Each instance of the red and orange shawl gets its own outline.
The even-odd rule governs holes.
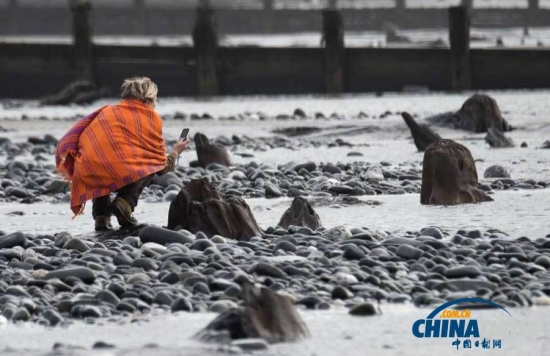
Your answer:
[[[116,105],[104,107],[84,118],[74,125],[58,143],[55,154],[57,170],[61,177],[71,182],[71,210],[77,215],[83,212],[85,202],[92,199],[106,195],[151,174],[161,171],[166,167],[167,160],[164,140],[162,134],[162,120],[152,107],[136,100],[124,100]]]

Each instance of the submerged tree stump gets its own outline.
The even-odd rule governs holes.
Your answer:
[[[513,129],[502,116],[501,112],[497,103],[492,97],[482,94],[476,94],[465,101],[463,105],[457,113],[447,113],[428,118],[428,121],[434,124],[451,128],[466,130],[478,133],[487,132],[488,128],[495,128],[503,132],[510,131]]]
[[[270,343],[285,342],[293,342],[310,336],[308,329],[288,297],[282,296],[270,289],[255,287],[246,283],[243,287],[243,295],[244,303],[243,307],[228,310],[217,317],[204,329],[195,335],[195,339],[207,342],[227,343],[232,340],[248,338],[261,338]]]
[[[437,141],[443,139],[429,127],[426,125],[419,125],[411,115],[407,112],[403,112],[402,116],[405,122],[409,128],[413,137],[414,142],[418,150],[418,151],[422,152],[426,150],[429,145]]]
[[[223,166],[229,166],[233,165],[232,161],[225,147],[219,145],[215,145],[211,144],[207,136],[201,133],[197,133],[194,137],[199,164],[202,168],[206,168],[209,164],[215,163],[219,164]]]
[[[314,230],[322,226],[321,221],[319,217],[313,208],[310,204],[305,198],[301,197],[296,197],[292,203],[291,207],[283,214],[280,221],[277,225],[287,229],[291,226],[307,227]]]
[[[504,133],[499,130],[495,128],[489,128],[485,140],[490,146],[492,148],[510,148],[515,146],[513,142],[510,138],[506,137]]]
[[[40,99],[40,105],[54,105],[85,104],[90,103],[98,99],[108,96],[110,93],[107,88],[98,88],[93,82],[85,80],[78,80],[69,84],[56,94],[45,96]]]
[[[217,235],[246,242],[255,236],[259,236],[263,233],[245,200],[238,197],[230,197],[226,199],[222,199],[216,189],[204,178],[192,181],[180,191],[176,198],[170,205],[168,221],[168,228],[173,230],[179,227],[194,233],[201,231],[209,237]]]
[[[478,177],[474,160],[469,150],[464,146],[451,140],[444,139],[431,144],[425,152],[423,166],[421,194],[421,204],[426,205],[451,205],[489,201],[494,200],[479,189],[477,189]]]

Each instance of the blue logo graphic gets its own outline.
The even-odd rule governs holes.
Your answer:
[[[491,301],[479,298],[462,298],[442,304],[434,310],[424,319],[419,319],[412,325],[412,333],[417,338],[457,338],[450,344],[458,349],[462,346],[463,349],[479,348],[484,349],[497,348],[502,349],[502,341],[498,339],[489,340],[485,338],[481,339],[479,328],[478,320],[472,317],[472,310],[468,309],[447,309],[453,306],[460,304],[467,304],[474,307],[474,304],[484,304],[492,308],[500,309],[511,317],[511,314],[502,306]]]

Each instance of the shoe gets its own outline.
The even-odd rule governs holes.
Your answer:
[[[134,217],[132,213],[132,209],[130,205],[127,201],[122,198],[116,197],[110,206],[111,211],[116,217],[120,226],[123,227],[129,227],[138,225],[138,221]]]
[[[95,231],[98,232],[106,231],[114,229],[111,223],[111,217],[102,215],[103,216],[97,216],[95,219]]]

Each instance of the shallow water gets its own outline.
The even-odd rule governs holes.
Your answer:
[[[525,236],[535,239],[544,237],[550,233],[550,190],[539,191],[510,191],[498,192],[493,195],[494,202],[446,207],[419,205],[419,194],[412,194],[393,196],[371,196],[367,199],[379,201],[382,205],[367,205],[336,208],[328,206],[315,208],[325,227],[330,228],[342,225],[350,228],[361,227],[401,234],[411,231],[416,231],[428,226],[439,226],[452,234],[460,229],[480,229],[484,231],[491,228],[496,228],[508,234],[510,239]],[[73,220],[68,204],[56,204],[42,203],[33,205],[7,204],[0,205],[0,225],[6,232],[21,231],[29,233],[55,233],[66,230],[75,235],[90,235],[93,230],[93,220],[91,216],[91,206],[86,207],[85,216],[80,216]],[[276,226],[284,211],[289,208],[292,200],[287,198],[273,200],[257,199],[247,200],[260,226],[265,229],[271,226]],[[140,221],[161,226],[166,225],[169,207],[169,203],[146,203],[141,201],[136,209],[135,216]],[[25,215],[13,215],[18,211],[23,211]]]
[[[254,155],[253,159],[234,156],[235,163],[245,163],[251,160],[272,164],[284,164],[290,161],[341,162],[358,161],[358,157],[347,157],[347,152],[356,151],[365,154],[360,160],[372,163],[386,161],[396,164],[400,163],[419,164],[424,156],[415,149],[408,129],[399,114],[390,115],[383,119],[378,118],[388,111],[395,113],[406,111],[418,115],[420,123],[427,117],[445,112],[458,110],[471,93],[455,94],[430,93],[424,94],[399,94],[392,93],[379,97],[368,95],[346,95],[338,98],[314,96],[286,97],[242,97],[218,98],[206,101],[176,98],[162,98],[157,110],[162,115],[172,115],[176,112],[204,114],[208,113],[215,117],[239,116],[247,112],[253,113],[262,112],[268,115],[286,114],[291,115],[296,108],[300,108],[310,115],[320,112],[327,116],[337,112],[342,120],[315,120],[261,121],[248,119],[243,121],[190,121],[169,120],[164,122],[164,134],[167,139],[177,139],[183,127],[191,127],[191,135],[200,130],[211,138],[221,135],[247,135],[251,137],[264,137],[273,136],[272,129],[294,126],[315,126],[325,129],[319,134],[309,136],[305,139],[331,140],[342,138],[351,143],[371,145],[367,147],[292,150],[276,149],[265,152],[246,152]],[[528,179],[550,179],[550,150],[538,150],[545,140],[550,140],[550,91],[500,91],[502,92],[487,92],[495,98],[508,122],[519,129],[506,134],[519,146],[523,142],[528,143],[529,148],[490,149],[483,139],[485,135],[434,127],[442,137],[453,139],[467,146],[478,161],[477,166],[480,177],[489,165],[500,164],[510,169],[513,178]],[[30,135],[41,136],[48,133],[60,138],[73,123],[65,121],[36,120],[20,121],[22,116],[50,118],[55,117],[71,117],[76,114],[85,115],[99,107],[115,102],[115,100],[103,100],[90,106],[60,107],[28,107],[12,109],[0,108],[0,125],[14,131],[0,134],[17,141],[26,141]],[[197,157],[190,151],[182,154],[180,164],[184,165]],[[354,119],[361,111],[371,118],[359,120]],[[372,129],[370,134],[360,130],[367,127]],[[336,128],[340,125],[353,126],[349,129]]]
[[[260,355],[315,355],[338,356],[365,355],[444,355],[469,354],[473,352],[485,352],[506,355],[518,355],[522,352],[532,355],[543,355],[550,344],[549,328],[544,321],[550,316],[550,308],[517,309],[509,310],[511,317],[501,311],[489,310],[472,311],[472,318],[478,319],[481,339],[501,340],[502,350],[478,350],[472,345],[473,350],[454,349],[451,338],[431,339],[416,339],[410,331],[415,320],[425,318],[432,309],[420,309],[407,305],[390,305],[382,304],[382,316],[366,318],[349,316],[342,308],[337,307],[331,311],[302,312],[303,317],[310,330],[311,339],[296,343],[272,345],[267,352],[256,353]],[[87,350],[65,352],[60,355],[89,355],[100,356],[123,355],[218,355],[213,345],[205,345],[192,341],[191,337],[216,316],[210,313],[184,313],[173,315],[159,315],[147,318],[148,322],[138,317],[132,322],[128,320],[121,322],[101,322],[97,325],[89,325],[79,322],[67,328],[46,328],[34,325],[0,326],[0,351],[2,355],[43,356],[56,342],[83,347]],[[115,350],[90,351],[92,345],[99,340],[117,346]],[[154,343],[157,348],[143,348]]]

